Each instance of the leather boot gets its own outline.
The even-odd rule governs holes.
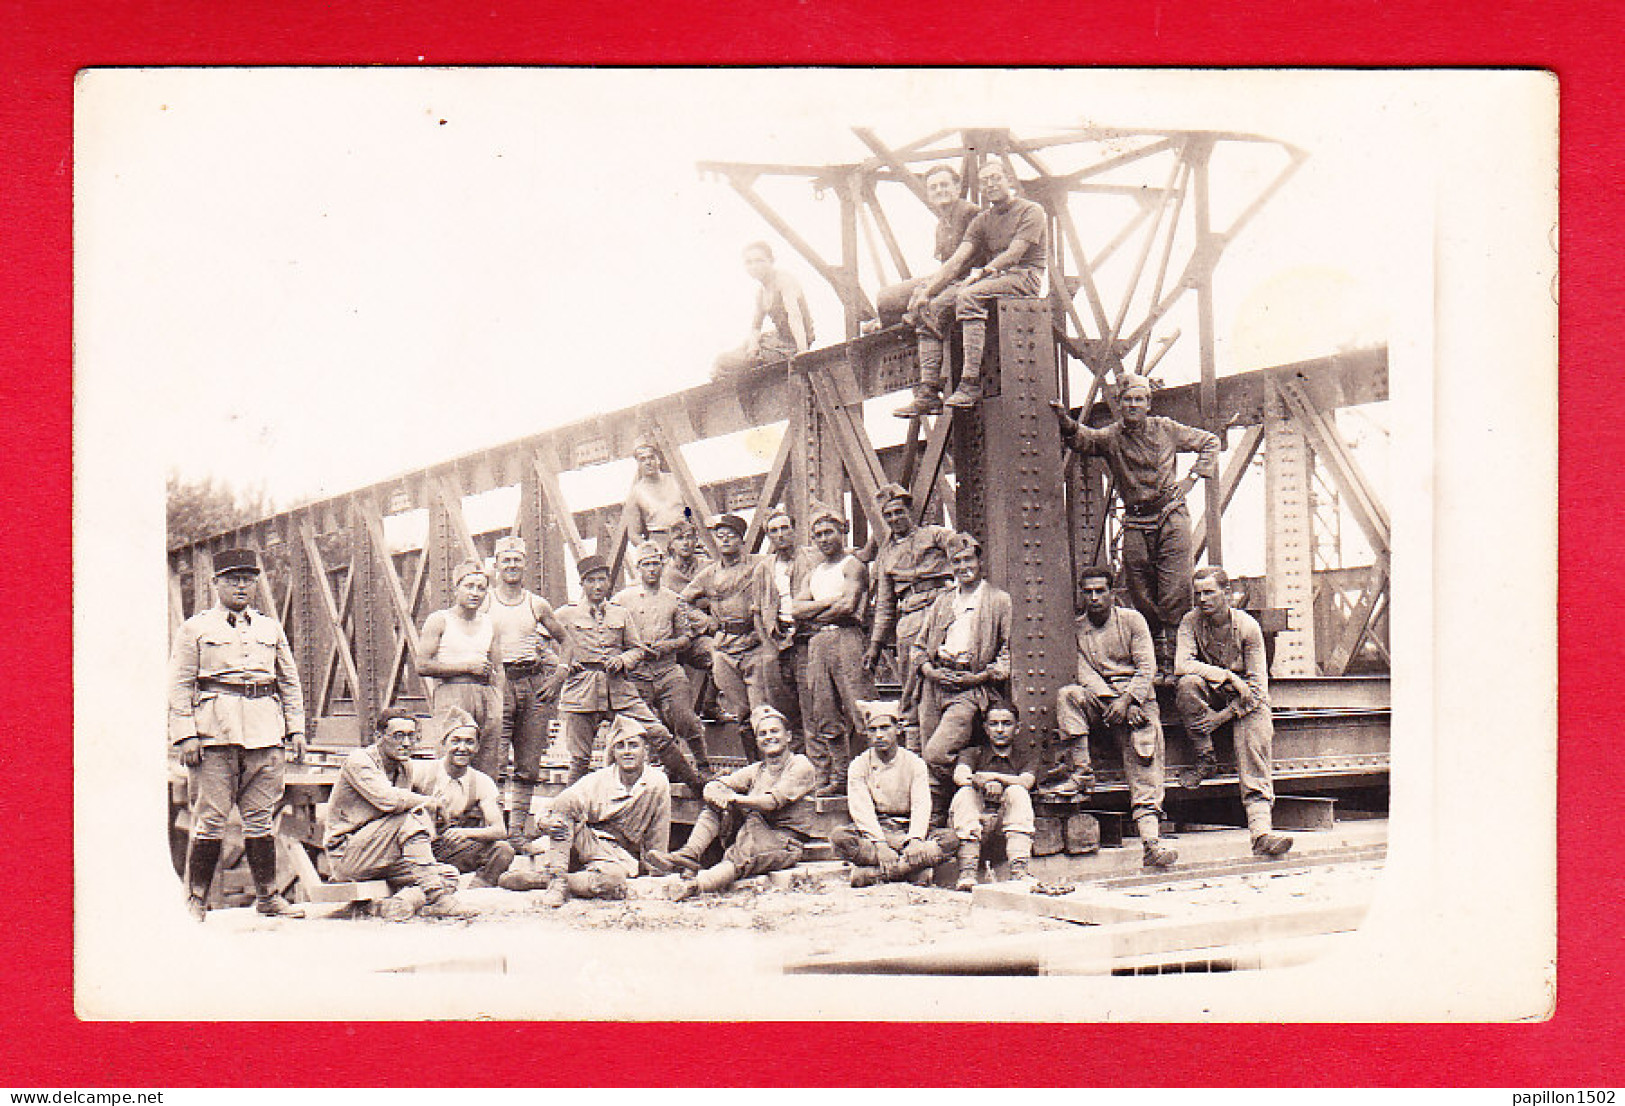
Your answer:
[[[188,859],[187,893],[187,909],[195,921],[204,922],[208,909],[208,896],[222,848],[222,842],[217,839],[195,839],[191,841]]]
[[[605,873],[589,870],[585,870],[568,874],[563,882],[572,896],[589,899],[618,900],[626,898],[626,878],[616,873]]]
[[[256,888],[256,911],[265,916],[300,918],[305,916],[305,910],[288,902],[276,889],[276,844],[272,837],[247,837],[244,842],[245,853]]]
[[[1030,861],[1032,853],[1032,835],[1020,832],[1008,832],[1005,838],[1006,852],[1008,861],[1009,877],[1012,881],[1031,880]]]
[[[982,382],[979,375],[967,372],[961,379],[959,386],[944,402],[948,406],[961,409],[971,408],[977,405],[984,397]]]
[[[1164,845],[1157,838],[1143,840],[1143,867],[1150,869],[1167,869],[1173,867],[1177,860],[1177,851]]]
[[[921,383],[915,385],[911,401],[893,412],[895,417],[909,419],[941,413],[943,405],[940,383]]]
[[[414,884],[403,888],[381,902],[378,907],[379,916],[386,921],[396,922],[408,920],[417,914],[426,904],[426,896],[422,888]]]
[[[879,867],[858,865],[853,867],[850,877],[850,885],[854,888],[870,887],[883,881],[882,872]]]
[[[977,885],[980,862],[980,840],[961,841],[958,852],[959,871],[954,890],[970,892]]]

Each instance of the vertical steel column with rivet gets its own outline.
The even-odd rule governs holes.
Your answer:
[[[1020,741],[1027,747],[1040,746],[1055,729],[1055,700],[1059,688],[1073,679],[1076,665],[1069,541],[1063,495],[1064,469],[1049,401],[1060,395],[1048,302],[1040,299],[1012,298],[998,301],[996,334],[989,335],[987,376],[998,375],[998,393],[956,417],[953,454],[957,477],[960,528],[973,533],[984,543],[986,578],[1012,596],[1011,694],[1022,714]]]

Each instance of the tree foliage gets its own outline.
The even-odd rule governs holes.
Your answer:
[[[241,493],[211,478],[188,482],[171,471],[166,478],[166,503],[167,547],[173,549],[263,518],[273,512],[263,489]]]

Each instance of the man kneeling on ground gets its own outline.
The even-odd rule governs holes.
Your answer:
[[[455,916],[468,912],[458,903],[446,876],[450,869],[436,861],[432,848],[436,819],[446,802],[442,797],[429,794],[423,780],[415,780],[410,762],[418,740],[418,720],[405,709],[391,708],[379,715],[376,743],[350,753],[332,790],[324,842],[334,881],[386,880],[398,890],[379,906],[385,920],[404,921],[420,911],[431,916]]]
[[[790,736],[786,716],[766,703],[752,710],[750,721],[762,759],[705,785],[705,804],[684,846],[673,854],[656,850],[645,853],[644,862],[650,871],[661,875],[680,868],[694,876],[682,882],[671,896],[678,901],[698,894],[724,891],[738,879],[793,867],[800,861],[807,838],[814,832],[812,793],[818,778],[815,767],[806,756],[790,752]],[[729,843],[720,864],[702,870],[702,853],[718,836]]]
[[[432,843],[433,858],[464,873],[476,872],[474,887],[493,887],[515,858],[516,848],[504,839],[506,830],[497,785],[489,775],[471,766],[480,749],[478,722],[462,708],[450,708],[438,720],[443,724],[443,758],[426,773],[429,793],[439,799],[441,804],[434,817],[437,834]],[[525,816],[516,810],[516,818]]]
[[[544,890],[543,905],[558,908],[570,897],[624,899],[627,880],[638,875],[642,858],[668,847],[671,811],[670,783],[664,773],[649,764],[649,749],[641,724],[629,715],[615,715],[606,739],[608,765],[581,778],[552,799],[551,812],[543,821],[547,836],[545,855],[536,856],[542,839],[526,847],[533,855],[517,859],[498,884],[507,890]]]
[[[989,706],[984,718],[989,744],[968,747],[960,752],[952,779],[959,786],[950,806],[949,820],[959,844],[959,874],[955,890],[970,891],[976,886],[983,837],[1003,832],[1011,880],[1028,879],[1035,821],[1030,791],[1036,782],[1031,756],[1020,752],[1015,743],[1019,715],[1016,706],[1000,701]],[[988,805],[995,809],[986,814]]]
[[[923,885],[930,883],[933,869],[949,857],[958,844],[952,829],[931,830],[931,791],[929,770],[921,756],[899,746],[901,732],[897,705],[885,702],[864,703],[870,747],[852,761],[848,774],[847,800],[851,822],[834,830],[829,837],[836,854],[854,865],[851,884],[858,888],[884,881],[912,880]]]

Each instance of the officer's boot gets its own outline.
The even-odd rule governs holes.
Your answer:
[[[983,397],[981,371],[986,335],[986,322],[979,320],[968,320],[962,324],[963,367],[959,387],[945,402],[949,406],[957,408],[973,408]]]
[[[960,842],[958,853],[959,871],[954,890],[970,892],[977,886],[981,852],[979,840],[973,839]]]
[[[298,918],[306,916],[303,908],[292,905],[276,891],[276,847],[273,837],[246,837],[244,843],[245,852],[256,890],[256,911],[262,915]],[[296,844],[292,847],[304,847]]]
[[[203,922],[209,909],[207,903],[210,889],[223,845],[219,839],[202,839],[192,838],[190,845],[187,869],[187,909],[195,921]]]

